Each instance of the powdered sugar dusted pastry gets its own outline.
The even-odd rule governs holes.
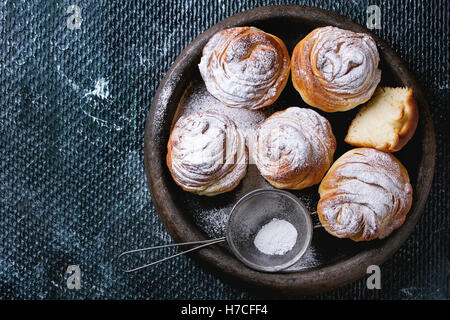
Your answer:
[[[336,141],[330,123],[323,117],[313,110],[295,107],[291,107],[285,110],[277,112],[265,120],[257,129],[253,138],[251,152],[257,166],[264,178],[275,187],[285,189],[303,189],[313,185],[319,183],[332,162],[336,146]]]
[[[294,50],[291,63],[293,84],[306,103],[327,112],[345,111],[353,108],[369,100],[381,79],[381,70],[378,69],[379,57],[375,41],[369,35],[350,31],[329,26],[315,29],[296,45]]]
[[[355,241],[369,241],[377,238],[381,239],[390,235],[392,231],[400,227],[404,222],[412,203],[412,189],[407,171],[401,163],[391,154],[369,148],[358,148],[349,151],[340,157],[332,166],[319,187],[320,198],[317,208],[317,213],[322,224],[329,233],[340,238],[350,238]]]
[[[288,52],[285,45],[279,38],[252,27],[236,27],[223,30],[215,34],[205,46],[199,67],[201,75],[210,94],[230,107],[239,107],[251,109],[257,109],[273,104],[279,96],[287,82],[290,70],[290,61]]]
[[[211,196],[234,189],[245,175],[248,162],[248,151],[244,138],[232,120],[226,116],[210,111],[182,117],[176,123],[171,133],[168,143],[167,165],[176,183],[186,191],[192,192],[201,195]]]

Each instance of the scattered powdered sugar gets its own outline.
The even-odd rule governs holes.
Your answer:
[[[97,80],[95,84],[95,88],[85,94],[85,97],[91,95],[96,96],[102,99],[106,99],[108,98],[110,93],[108,87],[109,81],[107,81],[103,78],[101,78]]]
[[[194,213],[194,221],[209,237],[213,238],[217,238],[225,236],[229,217],[231,209],[229,208],[216,208],[218,209],[204,210]]]
[[[246,139],[246,144],[249,149],[249,164],[254,164],[251,149],[254,144],[250,142],[254,137],[255,129],[274,111],[269,106],[260,110],[250,110],[243,108],[232,108],[227,106],[212,96],[207,90],[203,82],[203,81],[194,80],[188,86],[180,101],[178,109],[177,117],[185,116],[200,112],[213,111],[219,114],[228,116],[236,125],[241,134]]]
[[[314,246],[313,242],[309,248],[308,246],[308,248],[302,257],[293,265],[289,267],[284,270],[286,272],[297,272],[299,271],[311,269],[318,266],[320,263],[320,258],[318,257],[317,250]]]
[[[180,116],[188,115],[199,112],[210,111],[214,111],[220,114],[226,115],[234,121],[239,129],[243,130],[256,128],[256,126],[263,122],[267,116],[267,112],[256,110],[250,110],[243,108],[232,108],[227,106],[212,96],[207,90],[203,82],[197,81],[192,81],[186,90],[179,104]]]
[[[274,218],[268,223],[261,228],[258,232],[254,240],[254,244],[258,250],[265,254],[270,255],[283,255],[291,250],[294,246],[296,242],[297,238],[297,231],[293,225],[287,221]]]
[[[213,111],[227,116],[234,121],[238,128],[248,140],[251,139],[256,128],[269,116],[273,113],[274,109],[271,107],[266,107],[259,110],[249,110],[242,108],[232,108],[227,106],[215,98],[207,91],[204,83],[199,79],[192,81],[186,89],[179,103],[177,112],[174,117],[173,124],[181,117],[200,112]],[[230,212],[234,202],[219,208],[208,205],[204,206],[200,200],[191,210],[193,221],[209,238],[216,238],[225,236]],[[260,174],[255,165],[249,165],[247,174],[241,182],[240,188],[236,192],[236,201],[246,193],[257,188],[272,188]],[[314,244],[312,244],[303,257],[296,263],[285,271],[288,272],[297,272],[303,270],[307,270],[316,267],[320,264],[320,260],[315,251]],[[309,210],[314,211],[318,196],[316,192],[311,192],[311,195],[304,192],[297,194],[308,206]],[[166,116],[164,107],[155,114],[154,119],[157,123],[156,125],[160,126]],[[160,98],[167,102],[172,90],[171,83],[168,89],[161,93]],[[248,143],[249,152],[251,156],[251,143]],[[249,164],[255,163],[250,157]]]

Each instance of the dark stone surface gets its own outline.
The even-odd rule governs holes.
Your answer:
[[[220,20],[241,11],[268,4],[294,3],[315,6],[334,11],[365,25],[368,4],[378,4],[382,12],[382,28],[374,31],[397,51],[422,86],[434,119],[437,142],[437,156],[435,180],[423,215],[405,245],[382,266],[382,290],[368,290],[363,279],[336,290],[307,298],[366,299],[448,299],[448,223],[449,195],[448,154],[449,52],[449,1],[223,1],[140,2],[84,1],[1,1],[0,9],[0,297],[12,299],[29,298],[77,299],[88,298],[134,298],[167,299],[171,298],[220,299],[252,298],[261,296],[231,286],[212,276],[187,257],[182,257],[136,274],[122,274],[112,262],[117,253],[131,248],[163,244],[171,241],[154,210],[146,184],[143,166],[143,140],[145,119],[159,82],[180,52],[199,34]],[[65,271],[70,264],[80,265],[82,274],[80,290],[67,290]],[[81,6],[82,25],[78,31],[67,28],[67,7],[72,4]],[[159,251],[146,258],[156,259],[165,253]],[[101,87],[102,79],[108,83],[101,92]]]

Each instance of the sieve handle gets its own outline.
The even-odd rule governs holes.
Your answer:
[[[310,213],[313,225],[313,228],[320,228],[324,226],[321,223],[317,214],[317,211],[315,212]]]
[[[176,257],[199,249],[210,245],[215,244],[226,241],[225,236],[220,238],[211,239],[207,240],[188,242],[175,244],[171,244],[151,247],[138,249],[122,252],[117,258],[118,262],[125,256],[132,254],[159,249],[170,247],[175,247],[187,245],[199,245],[192,248],[164,258],[141,266],[130,269],[125,269],[119,266],[120,269],[124,272],[129,273],[137,271],[157,264],[171,259]]]

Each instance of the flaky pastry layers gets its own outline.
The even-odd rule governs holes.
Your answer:
[[[412,204],[412,189],[407,171],[401,163],[391,154],[369,148],[357,148],[347,152],[334,163],[322,181],[319,187],[320,199],[317,208],[317,213],[322,224],[329,233],[340,238],[350,238],[355,241],[369,241],[377,238],[382,239],[388,236],[403,224]]]
[[[293,52],[291,63],[292,75],[292,83],[307,104],[327,112],[347,111],[369,100],[381,79],[381,70],[378,69],[379,57],[375,41],[369,35],[350,31],[329,26],[315,29],[297,44]]]
[[[229,107],[240,107],[255,110],[273,104],[279,96],[287,83],[290,70],[290,61],[289,54],[283,42],[277,37],[253,27],[236,27],[223,30],[215,34],[208,42],[204,48],[199,67],[200,72],[209,93]]]
[[[332,162],[336,146],[336,141],[330,123],[323,117],[313,110],[295,107],[291,107],[285,110],[277,112],[265,120],[256,130],[251,142],[251,148],[252,156],[260,172],[269,183],[278,188],[300,190],[319,183]]]
[[[245,175],[248,162],[248,151],[244,137],[230,118],[212,111],[208,111],[182,117],[177,121],[172,131],[168,142],[167,165],[175,182],[186,191],[192,192],[201,195],[211,196],[234,189]]]

